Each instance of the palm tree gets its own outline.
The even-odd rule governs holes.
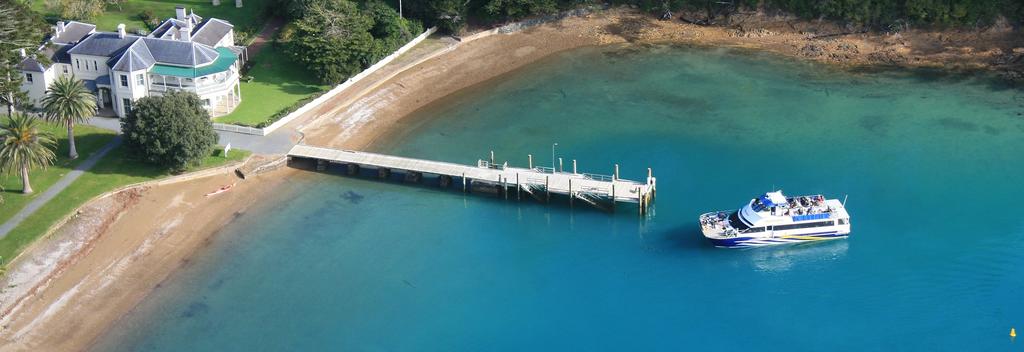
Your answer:
[[[39,120],[28,115],[17,113],[9,117],[9,123],[0,129],[0,166],[0,170],[10,172],[16,169],[20,170],[23,186],[23,193],[28,194],[33,192],[29,180],[29,170],[33,168],[44,168],[53,164],[55,157],[53,150],[56,144],[54,137],[49,132],[39,131],[37,127]]]
[[[96,113],[96,97],[87,89],[82,81],[70,76],[60,76],[50,86],[47,90],[46,95],[41,101],[45,119],[50,122],[67,127],[69,146],[69,157],[74,160],[78,157],[74,137],[74,124],[83,123]]]

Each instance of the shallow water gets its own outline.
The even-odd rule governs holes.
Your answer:
[[[1016,214],[1023,200],[1024,94],[979,77],[908,73],[854,74],[756,53],[669,46],[613,46],[577,50],[559,55],[425,109],[414,127],[377,151],[473,164],[493,149],[499,159],[522,166],[531,152],[538,164],[550,164],[551,143],[558,142],[557,156],[578,160],[581,171],[611,173],[614,162],[622,165],[622,177],[641,180],[649,166],[658,178],[658,196],[652,217],[642,220],[631,207],[611,215],[583,207],[551,206],[327,175],[297,177],[275,198],[246,213],[217,237],[216,243],[170,280],[99,342],[97,350],[181,351],[186,350],[678,350],[682,349],[859,350],[1010,350],[1024,342],[1008,339],[1010,327],[1024,328],[1024,220]],[[732,208],[775,186],[793,194],[820,193],[840,198],[848,194],[854,232],[849,239],[804,245],[738,250],[712,248],[699,234],[695,219],[700,212]]]

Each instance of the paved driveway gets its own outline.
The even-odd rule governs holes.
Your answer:
[[[231,144],[232,148],[238,148],[248,150],[254,153],[261,154],[285,154],[293,146],[302,139],[302,134],[291,128],[286,126],[266,136],[259,136],[221,131],[216,131],[219,136],[219,144],[224,145]],[[102,117],[93,117],[86,124],[105,129],[116,131],[120,134],[120,122],[118,118]]]

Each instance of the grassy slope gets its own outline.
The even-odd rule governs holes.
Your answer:
[[[124,147],[119,147],[99,161],[97,165],[87,173],[83,175],[57,196],[54,201],[49,202],[15,228],[4,238],[0,240],[0,258],[4,258],[0,265],[4,265],[28,245],[40,237],[54,224],[89,200],[101,194],[126,185],[162,178],[170,175],[165,170],[150,164],[140,163],[129,158]],[[220,157],[221,150],[217,149],[212,156],[203,159],[203,164],[188,171],[193,171],[220,166],[229,162],[243,160],[251,153],[233,148],[228,158]]]
[[[214,17],[227,20],[234,24],[236,31],[240,30],[255,33],[262,24],[261,18],[266,7],[270,4],[272,0],[243,0],[243,8],[234,8],[234,0],[221,0],[220,6],[213,6],[211,0],[126,0],[119,11],[118,6],[108,6],[104,14],[88,22],[97,24],[99,31],[114,31],[119,23],[124,23],[130,32],[134,32],[134,29],[147,29],[145,25],[139,18],[139,14],[146,10],[150,10],[156,18],[163,20],[175,16],[175,7],[180,5],[192,10],[198,15],[204,18]],[[32,5],[33,9],[47,16],[59,17],[55,12],[47,9],[43,0],[33,0]]]
[[[35,193],[28,195],[21,194],[22,187],[20,175],[16,172],[0,174],[0,185],[5,189],[2,193],[5,202],[0,205],[0,223],[3,223],[37,197],[75,167],[114,138],[115,132],[88,126],[76,126],[76,146],[80,156],[75,160],[68,159],[68,146],[66,129],[55,125],[43,124],[43,130],[53,133],[58,139],[57,159],[54,165],[44,170],[31,170],[30,175],[30,181]]]
[[[266,121],[273,115],[282,109],[290,106],[314,93],[329,88],[318,84],[316,79],[300,65],[293,63],[281,48],[265,47],[253,60],[255,64],[248,74],[253,77],[253,81],[240,83],[242,103],[230,114],[217,118],[217,122],[254,126],[259,123]]]

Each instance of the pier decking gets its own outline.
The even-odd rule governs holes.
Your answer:
[[[545,202],[550,201],[552,194],[567,196],[571,204],[578,200],[598,207],[614,209],[616,203],[637,203],[641,214],[646,213],[656,192],[656,181],[649,168],[646,182],[619,179],[617,164],[615,175],[600,175],[576,172],[574,159],[571,172],[557,171],[551,168],[534,166],[530,155],[529,167],[521,168],[493,163],[493,152],[490,160],[478,160],[475,166],[355,151],[324,148],[296,144],[288,153],[289,159],[307,159],[317,161],[317,170],[324,170],[331,164],[345,165],[348,174],[357,174],[364,168],[376,169],[379,178],[389,178],[392,172],[404,173],[406,181],[421,182],[424,177],[437,177],[441,188],[460,184],[464,192],[481,190],[502,195],[507,198],[511,195],[519,199],[526,195]]]

